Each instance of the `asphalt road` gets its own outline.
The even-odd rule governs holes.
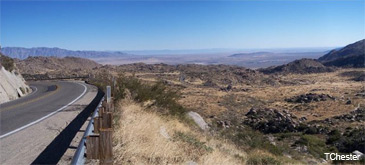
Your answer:
[[[81,83],[62,81],[55,82],[53,81],[46,81],[42,82],[30,82],[30,86],[33,90],[32,93],[22,98],[2,104],[0,104],[0,138],[7,136],[21,130],[38,122],[62,110],[83,96],[87,92],[87,87]]]

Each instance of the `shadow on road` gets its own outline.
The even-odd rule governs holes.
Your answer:
[[[33,164],[57,164],[66,151],[70,145],[73,139],[84,123],[96,108],[104,94],[101,90],[98,90],[98,92],[96,96],[88,106],[79,114],[76,117],[56,138],[52,141],[32,163]]]

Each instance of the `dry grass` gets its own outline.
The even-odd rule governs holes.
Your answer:
[[[297,82],[293,85],[263,86],[255,86],[235,85],[236,91],[224,92],[214,88],[202,88],[198,86],[190,86],[182,90],[182,93],[185,97],[179,101],[183,105],[191,109],[195,109],[204,116],[221,116],[218,114],[227,114],[228,112],[238,108],[241,114],[247,113],[250,108],[258,105],[251,103],[248,99],[253,98],[257,100],[256,102],[262,102],[272,108],[289,110],[295,115],[299,117],[306,117],[308,121],[315,120],[322,120],[329,117],[345,114],[351,111],[360,104],[364,104],[364,99],[354,95],[365,89],[365,84],[362,82],[351,81],[350,78],[339,76],[343,72],[351,71],[360,69],[344,69],[335,72],[314,74],[296,75],[288,75],[279,77],[282,81]],[[305,104],[287,103],[285,99],[304,94],[306,93],[329,94],[336,97],[336,101],[330,100]],[[230,99],[230,105],[227,105],[223,98],[230,96],[231,95],[236,99]],[[349,97],[352,101],[352,104],[348,105],[345,103]],[[248,91],[243,91],[240,89],[248,89]]]
[[[306,117],[308,121],[315,120],[322,120],[326,118],[344,114],[350,112],[359,104],[364,105],[364,98],[356,97],[356,94],[365,89],[365,84],[362,82],[351,81],[349,77],[338,76],[342,73],[359,69],[343,69],[335,72],[314,74],[279,76],[280,80],[291,82],[294,84],[284,84],[273,86],[247,85],[235,85],[233,90],[229,92],[222,91],[218,88],[202,87],[200,80],[188,81],[181,90],[182,97],[178,102],[182,104],[185,108],[194,110],[203,116],[209,124],[214,125],[216,120],[228,121],[235,117],[239,119],[243,117],[251,107],[260,106],[275,108],[281,110],[286,109],[298,117]],[[209,137],[207,135],[193,129],[177,120],[161,116],[157,113],[151,112],[152,111],[132,102],[124,100],[121,112],[120,129],[117,129],[115,135],[116,145],[116,164],[185,164],[190,161],[196,162],[200,164],[265,164],[265,162],[270,164],[283,163],[296,164],[297,162],[284,156],[274,156],[263,150],[247,151],[247,153],[237,150],[235,146],[227,142]],[[336,98],[336,101],[332,100],[323,101],[304,104],[288,103],[285,99],[307,93],[330,94]],[[162,73],[157,75],[151,74],[138,74],[138,78],[154,82],[162,78],[169,81],[174,85],[180,85],[177,74]],[[170,138],[165,138],[160,131],[165,129]],[[348,97],[352,100],[352,104],[347,105],[346,101]],[[190,144],[189,140],[196,140],[198,145]],[[176,138],[177,131],[183,133],[180,138]],[[214,115],[214,120],[209,117]],[[352,127],[359,125],[353,124]]]
[[[173,118],[163,117],[154,112],[151,112],[151,109],[147,109],[129,100],[125,99],[119,104],[120,110],[117,115],[120,115],[114,135],[114,140],[115,144],[114,150],[115,160],[115,164],[185,164],[188,162],[196,162],[200,164],[240,164],[244,163],[245,157],[245,153],[239,150],[233,145],[207,137],[200,132],[192,129],[178,120]]]

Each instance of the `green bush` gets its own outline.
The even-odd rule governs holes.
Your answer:
[[[331,131],[328,136],[327,143],[326,141],[327,144],[335,146],[338,150],[339,151],[345,153],[350,153],[354,151],[354,150],[358,150],[361,152],[365,152],[365,139],[364,141],[365,133],[365,129],[363,128],[359,128],[361,129],[355,129],[351,130],[349,129],[344,132],[342,136],[338,130]]]
[[[15,61],[11,58],[4,55],[0,54],[0,63],[5,69],[9,71],[13,71],[15,67],[14,62]]]
[[[151,84],[144,83],[140,80],[134,77],[126,77],[122,76],[117,79],[117,84],[115,96],[117,100],[125,97],[125,90],[128,89],[133,99],[138,102],[153,101],[153,105],[163,108],[168,110],[168,114],[179,116],[183,116],[186,111],[177,101],[179,98],[179,94],[176,90],[169,89],[160,81],[151,85]]]
[[[127,90],[131,93],[132,99],[138,102],[142,103],[146,101],[152,101],[154,105],[161,108],[161,112],[164,113],[184,118],[186,111],[184,107],[180,105],[177,101],[180,95],[177,90],[170,89],[160,81],[156,83],[150,84],[143,82],[139,79],[133,76],[129,76],[119,75],[116,79],[115,89],[112,89],[112,95],[116,101],[125,98],[126,90]],[[107,73],[100,73],[94,76],[98,78],[88,80],[90,84],[92,84],[105,91],[105,86],[113,84],[112,80],[112,76]]]
[[[298,140],[294,143],[297,145],[303,145],[307,146],[307,149],[310,154],[317,158],[325,158],[325,157],[324,153],[335,152],[337,152],[336,148],[332,147],[326,145],[325,140],[324,138],[321,138],[315,135],[302,135],[299,140]]]
[[[273,157],[269,156],[253,156],[255,157],[251,157],[247,160],[246,164],[253,165],[278,165],[282,164],[281,162]]]
[[[341,138],[341,133],[337,130],[333,130],[328,134],[328,138],[326,143],[329,144],[333,144]]]
[[[266,150],[271,153],[275,155],[282,155],[284,148],[279,146],[276,146],[270,143],[266,137],[260,132],[252,129],[248,127],[246,129],[246,127],[238,130],[234,130],[234,132],[227,131],[222,132],[222,135],[230,139],[238,146],[246,146],[251,147],[248,149],[261,149]]]

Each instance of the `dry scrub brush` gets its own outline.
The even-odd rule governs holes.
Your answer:
[[[158,113],[151,110],[151,108],[144,107],[127,98],[119,102],[117,114],[119,117],[113,139],[115,144],[114,148],[115,164],[185,164],[189,162],[196,162],[200,164],[243,164],[246,157],[245,153],[239,150],[238,151],[234,145],[207,137],[200,132],[192,129],[186,125],[182,123],[176,118],[169,116],[162,116]]]

